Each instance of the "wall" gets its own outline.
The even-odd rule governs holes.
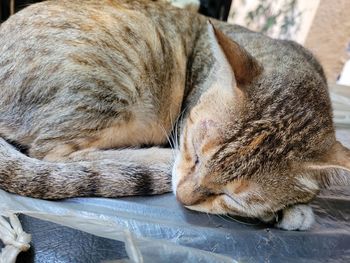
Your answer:
[[[350,58],[349,53],[347,50],[350,40],[350,0],[335,0],[337,1],[322,0],[319,6],[315,17],[305,42],[305,46],[311,50],[316,55],[323,65],[328,78],[331,83],[335,82],[345,63]]]

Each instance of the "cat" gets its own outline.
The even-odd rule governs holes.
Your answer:
[[[347,181],[347,175],[338,171],[350,169],[350,151],[336,141],[326,78],[320,65],[312,54],[301,46],[291,41],[272,39],[239,26],[208,19],[192,12],[173,7],[164,1],[112,0],[63,0],[42,2],[28,7],[8,19],[0,28],[0,188],[11,193],[43,199],[58,199],[87,196],[112,197],[159,194],[173,190],[177,200],[189,209],[216,214],[229,214],[258,218],[267,222],[273,221],[277,212],[282,211],[283,217],[276,222],[277,227],[289,230],[305,230],[311,227],[314,219],[312,210],[308,204],[318,193],[320,188],[332,183]],[[172,145],[171,133],[175,142],[174,149],[164,147],[169,140]]]

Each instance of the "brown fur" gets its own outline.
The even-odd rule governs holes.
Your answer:
[[[170,191],[170,176],[172,168],[173,188],[179,201],[193,209],[213,213],[227,213],[253,217],[268,218],[280,209],[288,208],[288,215],[302,204],[313,199],[324,182],[339,178],[339,173],[332,173],[334,167],[349,169],[348,150],[338,144],[335,140],[330,101],[322,68],[309,52],[293,42],[272,39],[240,27],[216,21],[210,26],[204,17],[172,7],[164,2],[135,0],[103,0],[73,1],[45,1],[31,6],[13,16],[0,26],[0,135],[0,188],[10,192],[39,198],[56,199],[77,196],[98,196],[111,197],[142,194],[157,194]],[[176,141],[180,137],[179,152],[160,148],[106,150],[114,148],[139,147],[144,145],[159,146],[165,145],[173,129]],[[28,150],[28,157],[15,150],[5,140],[13,142]],[[306,225],[296,227],[282,223],[285,229],[306,229]]]

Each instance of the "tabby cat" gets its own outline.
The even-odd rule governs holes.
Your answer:
[[[173,7],[164,1],[116,0],[62,0],[44,2],[30,6],[8,19],[0,28],[0,188],[12,193],[44,199],[58,199],[83,196],[117,197],[131,195],[159,194],[171,191],[171,184],[178,200],[190,209],[217,214],[230,214],[272,220],[276,212],[283,210],[283,217],[276,225],[282,228],[303,230],[310,227],[313,221],[313,212],[307,204],[317,195],[321,186],[347,177],[336,169],[350,169],[350,151],[336,141],[326,80],[322,69],[312,54],[294,42],[272,39],[238,26],[212,20],[212,26],[205,17]],[[179,149],[162,148],[171,134],[180,137]]]

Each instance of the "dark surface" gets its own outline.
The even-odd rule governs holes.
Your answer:
[[[269,262],[273,263],[286,262],[350,262],[350,192],[347,187],[326,191],[312,203],[316,216],[316,222],[309,231],[283,231],[258,222],[227,218],[190,211],[179,205],[172,194],[149,197],[139,197],[115,199],[93,198],[79,198],[58,202],[49,202],[38,200],[26,199],[22,197],[12,196],[22,202],[27,201],[27,205],[42,207],[64,205],[65,209],[69,207],[89,213],[103,214],[107,217],[112,217],[120,224],[131,228],[134,233],[145,238],[158,239],[171,242],[186,247],[190,247],[225,255],[240,262]],[[83,232],[26,216],[20,216],[24,230],[32,235],[31,250],[20,255],[17,262],[33,262],[38,263],[57,262],[68,263],[99,262],[107,260],[115,260],[127,257],[123,244],[119,242],[97,237]],[[158,258],[156,262],[184,262],[180,260],[164,261],[163,254],[157,255],[159,247],[153,251]],[[58,206],[52,210],[57,211]],[[185,262],[198,262],[193,260]],[[45,210],[49,212],[49,207]]]
[[[33,262],[38,263],[49,263],[53,262],[58,263],[99,263],[103,261],[110,260],[124,259],[127,258],[124,245],[122,242],[112,240],[98,237],[84,232],[33,218],[25,215],[19,216],[23,229],[32,235],[31,249],[24,253],[20,253],[17,259],[17,263],[29,263]],[[0,240],[0,246],[2,249],[3,245]]]
[[[0,5],[0,22],[5,21],[8,17],[10,14],[10,0],[1,0]],[[15,0],[15,12],[16,12],[33,3],[40,2],[43,0]]]

